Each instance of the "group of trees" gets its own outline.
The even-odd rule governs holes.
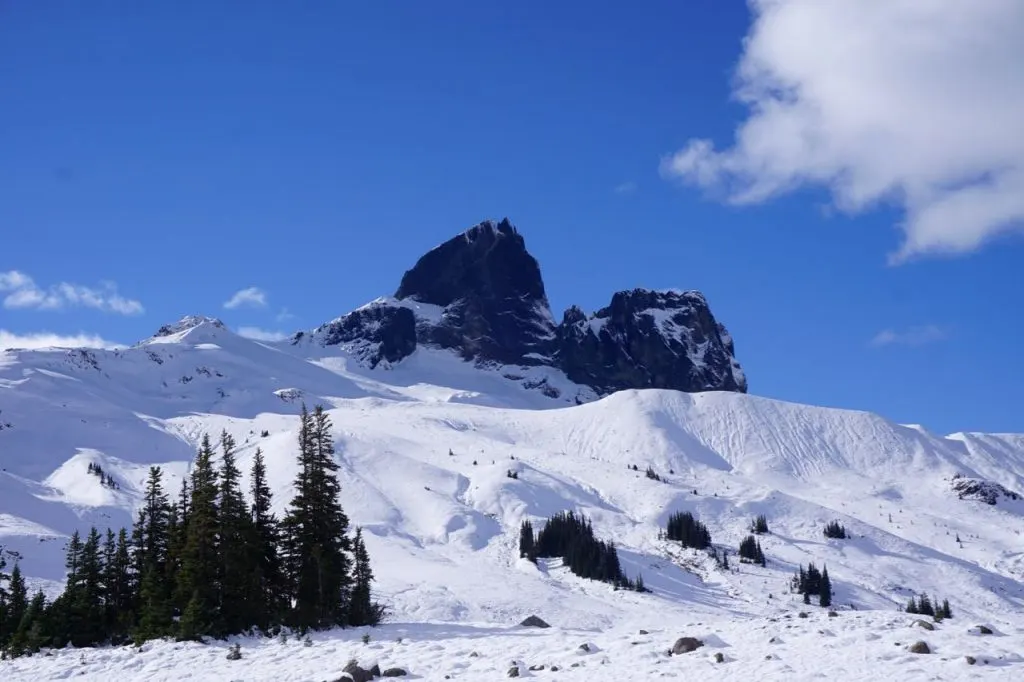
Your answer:
[[[754,563],[759,564],[763,567],[766,566],[766,558],[759,542],[753,535],[749,535],[740,542],[738,552],[741,563]]]
[[[751,523],[750,532],[756,534],[764,534],[769,533],[768,523],[765,515],[762,514],[755,517]]]
[[[540,532],[535,534],[531,521],[525,520],[521,526],[519,544],[520,556],[535,562],[539,558],[561,558],[572,573],[584,578],[610,583],[619,588],[646,591],[641,576],[635,581],[628,578],[622,570],[615,545],[599,540],[595,537],[590,520],[571,511],[563,511],[548,519]]]
[[[848,536],[845,527],[837,521],[832,521],[825,525],[823,532],[826,537],[836,539],[846,539]]]
[[[928,595],[922,594],[919,598],[911,597],[906,606],[905,611],[912,614],[928,615],[940,620],[953,617],[948,599],[944,599],[940,605],[937,600],[929,599]]]
[[[383,606],[373,601],[370,587],[373,575],[360,528],[350,537],[349,520],[342,507],[329,417],[319,405],[310,414],[303,405],[299,433],[299,472],[295,482],[295,495],[281,521],[271,512],[272,500],[262,453],[257,449],[253,461],[248,502],[242,492],[232,436],[221,434],[219,467],[214,465],[214,447],[205,435],[188,479],[184,479],[177,501],[170,503],[159,467],[151,467],[141,510],[131,532],[107,530],[104,538],[94,527],[83,541],[76,531],[67,548],[65,591],[50,604],[40,592],[27,606],[24,597],[0,597],[6,604],[0,624],[0,645],[13,656],[48,646],[82,646],[169,637],[192,640],[255,631],[270,633],[284,625],[302,631],[340,626],[375,625],[383,618]],[[21,613],[17,626],[9,625]]]
[[[89,462],[87,469],[88,473],[95,475],[99,477],[102,485],[116,489],[121,488],[114,478],[106,474],[100,465]]]
[[[831,607],[832,599],[832,588],[826,565],[820,572],[812,561],[806,569],[801,565],[798,574],[792,579],[792,586],[796,592],[802,594],[804,603],[810,605],[812,596],[817,596],[821,607]]]
[[[691,512],[676,512],[670,515],[666,525],[665,537],[670,540],[679,541],[683,546],[698,549],[707,549],[711,544],[711,536],[706,526],[695,518]]]

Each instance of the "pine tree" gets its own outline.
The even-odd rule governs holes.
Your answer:
[[[267,480],[266,468],[262,452],[258,448],[254,456],[251,477],[252,507],[251,511],[253,539],[250,546],[251,562],[251,576],[249,598],[251,602],[256,626],[265,632],[273,624],[278,623],[284,612],[287,595],[282,563],[279,553],[280,534],[277,520],[271,512],[272,496]]]
[[[0,545],[0,652],[5,647],[11,635],[13,627],[10,623],[8,602],[9,598],[9,594],[8,589],[4,585],[9,582],[10,577],[4,570],[6,567],[6,560],[4,556],[4,550],[2,545]]]
[[[750,532],[757,534],[764,534],[769,532],[768,524],[765,515],[762,514],[757,516],[751,523]]]
[[[8,650],[13,657],[37,652],[48,640],[46,604],[45,596],[40,589],[32,598],[19,621],[11,639]]]
[[[10,629],[6,633],[9,638],[13,636],[14,632],[20,623],[28,607],[28,600],[26,586],[19,566],[16,562],[9,577],[9,589],[7,594],[5,619],[9,624],[5,630]],[[4,641],[0,633],[0,647]]]
[[[168,580],[167,568],[170,541],[169,530],[170,506],[162,485],[162,470],[155,466],[150,468],[143,505],[133,534],[136,550],[136,579],[138,583],[138,615],[135,637],[138,641],[165,636],[170,633],[172,621],[172,590]]]
[[[532,524],[527,518],[521,525],[519,543],[519,553],[521,558],[526,558],[535,563],[537,559],[535,545],[536,540]]]
[[[357,528],[353,544],[353,561],[354,565],[351,601],[348,614],[349,620],[349,625],[355,626],[378,625],[382,619],[383,613],[382,607],[373,601],[371,584],[374,579],[370,564],[369,555],[365,546],[361,528]]]
[[[711,544],[711,536],[706,526],[701,522],[696,520],[691,512],[677,512],[670,515],[666,527],[666,537],[670,540],[678,541],[685,547],[690,547],[698,549],[707,549]]]
[[[348,520],[339,502],[340,487],[337,480],[330,420],[321,406],[317,406],[311,415],[303,405],[300,421],[299,444],[299,473],[295,482],[296,492],[283,523],[286,536],[285,553],[294,604],[290,620],[299,628],[323,628],[346,623],[351,582],[349,551],[352,544],[347,536]]]
[[[820,582],[819,593],[819,605],[822,607],[830,607],[832,602],[832,589],[830,579],[827,570],[827,566],[823,566]]]
[[[178,638],[195,641],[203,636],[214,634],[218,626],[221,566],[218,548],[218,534],[219,528],[217,502],[218,493],[217,474],[213,467],[213,450],[208,435],[204,435],[191,474],[191,495],[189,515],[178,580],[177,603],[184,606],[178,626]]]
[[[218,507],[219,539],[219,582],[221,589],[219,604],[221,617],[215,632],[220,635],[239,632],[256,625],[255,605],[248,601],[249,583],[241,578],[252,570],[252,558],[254,537],[252,521],[240,485],[241,474],[235,462],[235,441],[225,430],[221,436],[222,458],[219,479],[219,503]]]
[[[104,620],[111,643],[121,643],[134,625],[134,608],[130,570],[131,564],[126,530],[121,528],[115,539],[113,532],[108,529],[104,550]]]
[[[102,598],[102,588],[103,570],[100,546],[100,536],[96,528],[92,527],[86,540],[82,545],[77,586],[74,598],[70,600],[68,607],[74,615],[77,627],[70,632],[70,642],[76,646],[90,646],[101,642],[104,638]]]

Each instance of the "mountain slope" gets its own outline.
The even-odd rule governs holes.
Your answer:
[[[770,615],[795,604],[787,583],[799,564],[827,562],[839,604],[892,611],[916,589],[950,597],[959,612],[996,622],[1015,623],[1024,604],[1023,501],[1001,498],[993,505],[957,496],[953,476],[996,481],[1010,490],[1024,490],[1024,454],[1019,436],[956,435],[944,438],[867,413],[798,405],[737,393],[630,390],[575,406],[564,398],[583,390],[549,367],[484,369],[447,351],[422,347],[393,368],[370,368],[336,348],[250,342],[208,318],[190,318],[133,347],[117,351],[9,351],[0,356],[0,418],[11,425],[0,432],[0,544],[22,553],[25,573],[42,582],[62,579],[64,539],[76,528],[129,524],[149,464],[164,466],[171,492],[185,473],[202,433],[232,432],[241,447],[240,465],[247,470],[257,446],[265,453],[278,511],[287,503],[295,470],[296,415],[302,403],[325,403],[333,420],[345,509],[365,529],[382,595],[399,621],[513,623],[536,611],[566,627],[604,629],[657,607],[668,618]],[[566,508],[590,515],[599,536],[616,541],[627,575],[642,574],[653,595],[616,592],[606,585],[581,580],[552,564],[533,565],[516,558],[517,526],[528,515],[538,522]],[[753,515],[766,513],[773,533],[761,538],[770,565],[719,570],[707,556],[658,540],[658,530],[674,510],[691,510],[709,525],[715,544],[734,552]],[[837,518],[854,534],[850,540],[825,540],[821,528]],[[87,470],[93,461],[120,484],[114,491]],[[558,398],[535,388],[514,370],[561,389]],[[643,476],[649,465],[663,480]]]

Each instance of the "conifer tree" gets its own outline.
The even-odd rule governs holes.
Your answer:
[[[353,543],[353,584],[348,615],[349,619],[349,625],[355,626],[378,625],[382,619],[383,611],[380,605],[373,601],[371,584],[374,579],[370,564],[370,559],[363,538],[361,528],[357,528]]]
[[[8,638],[12,637],[23,617],[28,607],[28,600],[26,586],[19,566],[16,562],[9,577],[9,585],[6,602],[5,620],[8,624],[4,631]],[[0,634],[0,647],[5,643]]]
[[[823,566],[820,582],[819,591],[819,605],[822,607],[830,607],[832,602],[832,589],[827,570],[827,566]]]
[[[3,546],[0,544],[0,652],[5,647],[11,635],[11,631],[13,627],[10,623],[8,602],[9,598],[8,588],[4,586],[9,582],[9,575],[5,572],[6,564]]]
[[[519,554],[521,558],[526,558],[535,563],[537,558],[535,545],[536,539],[532,524],[527,518],[521,525],[519,543]]]
[[[219,528],[217,502],[218,495],[217,474],[213,467],[213,450],[208,435],[204,435],[191,473],[191,497],[189,515],[178,580],[177,601],[183,608],[178,627],[178,635],[181,639],[192,640],[215,633],[218,626],[219,614],[218,610],[220,593],[219,579],[222,573],[218,548],[218,534]]]
[[[225,430],[221,436],[222,459],[219,477],[219,502],[218,506],[219,540],[219,581],[221,592],[219,601],[220,619],[216,632],[220,634],[239,632],[255,625],[257,620],[253,604],[247,599],[250,595],[249,581],[242,579],[252,568],[252,557],[254,537],[253,524],[240,485],[241,474],[235,462],[235,440]]]
[[[75,596],[67,606],[72,613],[76,627],[69,632],[70,642],[76,646],[91,646],[104,640],[102,597],[102,584],[103,570],[100,545],[100,536],[96,528],[92,527],[86,540],[82,545],[77,585]]]
[[[108,528],[104,548],[104,621],[108,634],[108,639],[114,643],[120,643],[128,633],[134,619],[134,609],[130,571],[131,561],[129,553],[126,529],[121,528],[116,538],[112,530]]]
[[[45,596],[41,590],[36,593],[28,604],[13,633],[7,650],[13,657],[37,652],[48,639],[46,605]]]
[[[135,637],[138,641],[164,636],[170,633],[172,621],[172,589],[168,581],[167,565],[169,558],[169,528],[170,506],[162,485],[162,469],[154,465],[149,471],[144,501],[134,535],[136,550],[136,578],[138,582],[138,619]]]
[[[278,623],[284,612],[287,595],[281,559],[279,552],[280,535],[277,518],[271,513],[272,497],[267,480],[266,468],[262,452],[258,447],[254,455],[250,479],[252,503],[251,513],[253,538],[250,546],[251,562],[250,600],[252,604],[255,626],[265,631],[273,624]]]
[[[349,552],[352,544],[347,536],[348,520],[339,501],[340,487],[335,473],[339,467],[333,460],[334,451],[329,417],[319,404],[311,415],[303,404],[300,420],[299,447],[299,473],[295,482],[296,492],[284,521],[286,537],[286,557],[294,606],[291,616],[294,625],[300,628],[323,628],[346,623],[351,583]]]

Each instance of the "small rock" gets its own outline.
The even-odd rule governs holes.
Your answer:
[[[832,610],[831,610],[829,611],[828,612],[828,617],[838,617],[838,613],[836,611]]]
[[[720,652],[716,652],[714,656],[714,659],[716,663],[723,663],[725,660],[724,655]]]
[[[929,631],[934,631],[935,627],[932,623],[919,619],[914,621],[911,625],[919,627]]]
[[[799,618],[803,618],[805,619],[809,617],[808,613],[804,612],[799,612],[798,615]]]
[[[531,615],[520,623],[520,626],[532,627],[545,628],[549,628],[550,625],[535,615]]]
[[[546,666],[543,664],[536,664],[529,667],[529,670],[535,672],[544,670]]]
[[[520,675],[520,671],[518,666],[512,666],[508,671],[507,676],[510,678],[518,678]]]
[[[559,671],[560,668],[556,665],[552,665],[550,669],[551,672],[555,672]]]
[[[580,667],[581,663],[579,662],[575,662],[570,665],[571,668],[575,668]]]
[[[381,671],[378,664],[374,664],[369,670],[369,672],[373,678],[381,677]]]
[[[931,650],[927,643],[923,641],[917,641],[908,648],[908,652],[919,654],[930,654]]]
[[[979,625],[975,627],[978,633],[978,634],[989,635],[993,634],[993,630],[985,625]]]
[[[404,669],[396,667],[385,669],[382,673],[382,677],[390,678],[393,677],[405,677],[408,673]]]
[[[638,634],[643,635],[647,635],[650,633],[646,630],[642,629],[640,629]]]
[[[590,653],[591,649],[588,643],[583,643],[578,647],[578,651],[585,653]]]
[[[691,637],[680,637],[674,644],[670,651],[670,654],[677,655],[691,652],[704,645],[704,644],[701,640]]]
[[[974,665],[976,662],[976,658],[972,656],[968,655],[965,658],[967,664],[970,665]]]
[[[469,657],[474,658],[476,658],[480,656],[480,655],[478,652],[474,651],[469,654]]]

